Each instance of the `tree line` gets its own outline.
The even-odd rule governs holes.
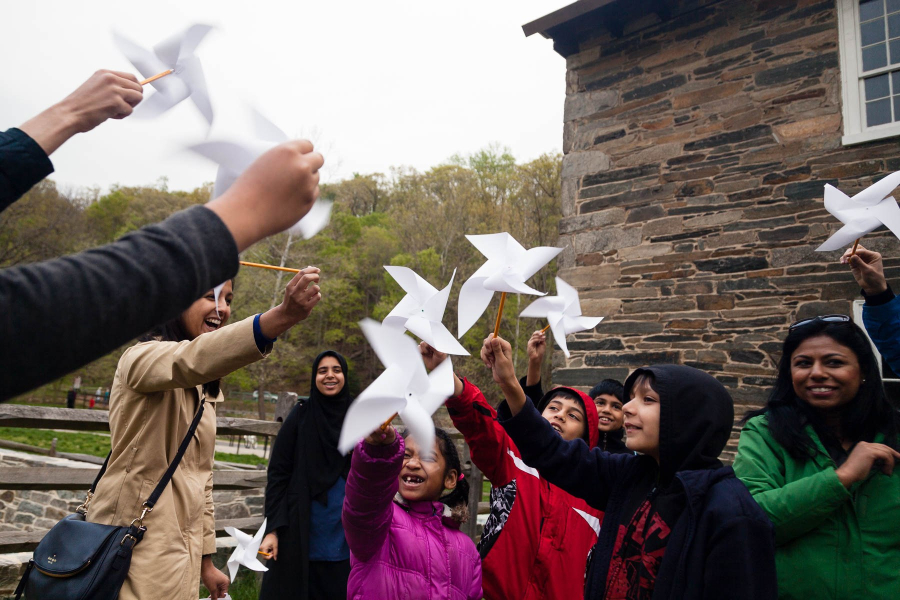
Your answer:
[[[393,168],[389,173],[355,174],[350,178],[321,186],[322,197],[335,201],[330,225],[313,239],[305,240],[284,233],[261,242],[243,253],[242,260],[299,268],[312,265],[322,268],[322,300],[309,319],[280,338],[271,357],[240,370],[223,379],[224,392],[258,391],[260,418],[265,418],[264,392],[293,391],[305,396],[309,391],[312,359],[323,349],[335,349],[347,357],[350,369],[349,383],[355,395],[378,375],[382,368],[356,323],[365,317],[381,320],[405,294],[382,267],[393,264],[411,268],[440,290],[457,270],[443,323],[456,334],[456,296],[463,283],[486,259],[463,236],[507,231],[526,247],[556,245],[560,214],[561,154],[546,154],[520,165],[506,148],[491,146],[469,155],[454,157],[424,172],[409,168]],[[169,190],[165,178],[153,185],[138,187],[114,186],[104,195],[96,189],[61,190],[52,180],[45,180],[0,215],[0,268],[43,260],[108,243],[133,230],[161,220],[175,211],[208,201],[213,186],[209,183],[190,192]],[[236,278],[232,322],[266,310],[280,302],[289,274],[243,267]],[[500,334],[512,341],[520,368],[524,370],[526,341],[534,329],[546,324],[516,316],[534,297],[509,297]],[[106,387],[111,386],[116,364],[127,345],[79,370],[85,381]],[[499,293],[485,314],[460,342],[476,356],[483,338],[492,330],[499,298]],[[462,372],[486,390],[490,374],[471,358],[454,357]],[[536,288],[553,293],[556,260],[529,282]],[[72,374],[28,395],[60,395],[72,385]]]

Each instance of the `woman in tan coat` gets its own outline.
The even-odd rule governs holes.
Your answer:
[[[308,316],[321,297],[318,285],[319,269],[307,268],[296,275],[288,285],[283,303],[275,308],[227,327],[232,296],[232,281],[226,282],[217,297],[212,289],[177,318],[145,336],[146,340],[127,350],[119,361],[113,385],[110,404],[111,457],[88,508],[88,521],[113,525],[126,525],[141,515],[142,506],[175,456],[203,397],[207,402],[196,432],[177,470],[151,513],[144,518],[145,536],[135,547],[129,573],[118,597],[122,600],[141,599],[196,600],[201,579],[215,600],[224,596],[228,588],[229,578],[214,566],[210,555],[215,554],[215,522],[212,495],[212,475],[216,429],[216,403],[223,401],[218,379],[268,355],[275,338]]]

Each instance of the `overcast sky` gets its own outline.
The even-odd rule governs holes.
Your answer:
[[[456,2],[344,0],[312,2],[308,0],[208,0],[139,2],[116,0],[30,0],[3,3],[4,30],[0,43],[4,74],[0,95],[0,129],[18,125],[68,94],[99,67],[136,72],[115,47],[110,32],[114,29],[146,48],[193,23],[202,22],[217,26],[199,48],[215,113],[210,140],[248,132],[247,105],[254,105],[290,135],[311,138],[326,153],[325,179],[333,181],[357,173],[386,172],[392,166],[408,165],[424,171],[456,153],[468,154],[495,142],[509,147],[521,162],[561,148],[566,63],[540,34],[525,38],[520,26],[570,3],[565,0],[465,0]],[[215,178],[215,166],[182,149],[208,135],[206,123],[188,100],[156,120],[110,121],[90,133],[76,136],[52,156],[60,186],[145,185],[166,175],[171,189],[190,189]]]

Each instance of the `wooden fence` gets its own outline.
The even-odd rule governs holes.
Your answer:
[[[81,431],[109,431],[109,415],[107,411],[0,404],[0,426],[45,429],[59,429]],[[74,490],[86,492],[100,468],[47,467],[38,468],[16,467],[0,467],[0,490]],[[482,474],[471,464],[467,445],[461,444],[464,470],[470,483],[470,507],[479,507],[472,511],[472,517],[463,527],[463,531],[477,541],[478,528],[475,513],[488,513],[490,503],[482,502]],[[217,435],[238,435],[275,436],[281,426],[280,422],[228,417],[217,417]],[[262,470],[216,470],[213,474],[214,490],[240,490],[266,487],[266,472]],[[0,532],[0,554],[33,550],[48,530],[27,532],[19,531]],[[216,519],[216,536],[221,537],[227,535],[223,529],[229,526],[248,531],[257,530],[262,522],[262,516],[237,519]],[[57,456],[85,460],[77,455],[56,454]],[[452,429],[453,437],[459,441],[462,435]]]

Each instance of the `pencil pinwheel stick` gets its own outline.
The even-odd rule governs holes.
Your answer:
[[[175,72],[175,69],[168,69],[144,80],[139,83],[143,86],[159,79]]]
[[[506,298],[507,292],[502,292],[501,295],[498,311],[493,334],[495,338],[498,337],[501,319]]]
[[[548,324],[548,325],[544,327],[541,331],[541,333],[545,333],[546,331],[550,329],[551,325]]]
[[[267,558],[271,558],[273,556],[270,553],[259,550],[256,553],[262,555]]]
[[[851,256],[854,256],[855,254],[861,238],[857,238],[854,243],[853,248],[852,246]]]
[[[399,413],[394,413],[391,417],[386,420],[380,427],[381,431],[384,432],[390,426],[393,419],[397,417]]]
[[[294,273],[298,273],[302,270],[291,268],[283,267],[257,263],[243,261],[239,261],[240,264],[244,266],[254,267],[287,272]]]

